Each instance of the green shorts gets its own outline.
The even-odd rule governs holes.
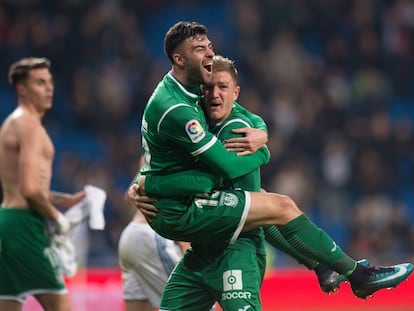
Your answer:
[[[191,255],[191,250],[187,251],[171,275],[166,285],[162,296],[160,310],[181,311],[207,311],[217,301],[224,311],[245,310],[261,310],[260,289],[264,276],[266,265],[266,257],[264,254],[255,252],[250,249],[236,249],[226,248],[223,253],[217,256],[211,263],[195,268],[188,264],[187,258]]]
[[[50,247],[50,241],[46,231],[45,220],[30,209],[13,209],[0,207],[0,299],[7,300],[13,300],[24,302],[25,297],[30,294],[51,293],[66,293],[66,289],[60,268],[55,254]]]
[[[250,206],[250,193],[243,191],[233,190],[235,191],[217,191],[203,197],[192,197],[184,200],[172,199],[160,199],[154,204],[158,209],[158,214],[149,225],[160,235],[172,240],[181,241],[209,243],[213,243],[218,241],[234,243],[241,231],[245,223]]]

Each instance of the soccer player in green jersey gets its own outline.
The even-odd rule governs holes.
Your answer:
[[[219,242],[210,244],[198,243],[193,243],[191,249],[186,254],[183,262],[178,265],[165,288],[164,295],[164,305],[172,307],[180,296],[180,301],[188,301],[199,306],[209,305],[216,300],[220,303],[224,310],[234,310],[248,306],[257,310],[261,309],[260,296],[260,288],[263,278],[265,266],[265,253],[263,241],[263,230],[259,228],[241,234],[235,243],[229,245]],[[262,119],[256,116],[256,122],[251,122],[247,115],[245,110],[236,103],[240,88],[237,83],[237,71],[231,60],[215,55],[213,63],[213,79],[212,83],[203,87],[204,98],[203,107],[209,122],[210,130],[223,143],[241,135],[239,127],[250,128],[255,124],[260,128],[266,129],[266,125]],[[325,291],[335,291],[339,284],[338,275],[327,267],[312,260],[296,252],[283,237],[275,226],[266,226],[264,229],[266,237],[272,245],[284,251],[317,273],[321,288]],[[225,188],[242,189],[252,191],[260,191],[260,169],[231,181],[227,181],[221,186]],[[230,289],[222,284],[228,284],[227,278],[234,279],[239,276],[242,289]],[[182,188],[193,189],[190,184],[185,183]],[[238,154],[247,154],[252,150],[243,150]],[[239,151],[240,142],[237,142],[235,150]],[[261,142],[266,143],[267,133]],[[178,307],[182,308],[182,303],[178,303]],[[181,287],[185,284],[186,291]],[[203,278],[198,277],[203,274]]]
[[[230,244],[220,241],[212,243],[193,243],[175,269],[167,283],[162,296],[161,308],[168,310],[182,309],[189,310],[206,310],[217,300],[223,310],[240,310],[248,306],[253,310],[261,310],[260,290],[266,267],[266,256],[263,229],[257,228],[250,231],[241,233],[235,243]],[[239,89],[235,79],[230,72],[235,67],[217,68],[221,64],[226,64],[226,59],[215,56],[213,63],[213,81],[203,89],[204,94],[221,94],[220,99],[206,96],[202,106],[208,119],[209,129],[223,144],[225,140],[241,135],[232,133],[232,129],[243,128],[252,128],[255,123],[250,120],[244,109],[234,102],[237,98]],[[260,191],[260,170],[258,168],[252,172],[231,181],[223,181],[223,188],[241,188],[245,190]],[[266,128],[265,123],[261,120],[256,119],[256,126]],[[191,191],[193,185],[183,185]]]
[[[142,144],[145,163],[141,173],[146,175],[145,188],[147,193],[161,198],[153,204],[158,208],[158,215],[151,220],[151,225],[155,231],[168,238],[196,243],[210,243],[220,241],[233,243],[241,233],[266,225],[277,225],[282,235],[295,250],[316,261],[325,263],[329,268],[347,276],[355,295],[362,298],[372,294],[379,289],[387,287],[395,287],[411,273],[413,268],[410,263],[387,267],[364,267],[345,254],[328,235],[310,221],[289,197],[275,193],[253,192],[238,190],[226,190],[210,193],[207,197],[197,198],[190,193],[180,192],[180,180],[191,180],[200,187],[201,192],[208,192],[223,179],[234,179],[251,172],[267,162],[270,155],[265,147],[260,148],[256,153],[241,157],[227,151],[212,133],[208,132],[208,125],[199,104],[201,97],[199,85],[211,83],[212,73],[212,62],[214,54],[205,26],[197,23],[179,22],[169,29],[165,38],[165,50],[172,64],[172,69],[157,86],[145,109],[142,124]],[[164,177],[174,173],[177,182],[161,187]]]
[[[217,136],[223,144],[230,139],[240,137],[241,134],[234,133],[238,127],[251,127],[250,123],[246,121],[245,113],[240,114],[238,106],[234,105],[240,91],[240,87],[238,84],[238,72],[233,62],[229,59],[216,55],[213,62],[213,82],[202,87],[204,95],[203,103],[203,107],[210,125],[210,131]],[[264,227],[265,238],[271,245],[283,251],[316,273],[321,289],[327,293],[336,291],[339,286],[339,274],[329,269],[325,264],[317,262],[303,255],[290,246],[277,227],[272,225]],[[261,186],[260,169],[257,169],[251,173],[237,178],[224,184],[221,188],[240,189],[251,191],[262,191]],[[260,128],[266,128],[264,121]]]
[[[171,276],[164,290],[162,306],[169,310],[173,307],[183,308],[182,302],[188,302],[201,308],[210,306],[216,299],[224,310],[239,310],[248,306],[254,310],[261,310],[260,290],[265,270],[265,251],[262,227],[240,234],[239,238],[232,244],[218,242],[209,244],[203,243],[193,243],[192,248],[187,251],[183,260],[178,265]],[[210,126],[209,130],[224,144],[228,139],[237,138],[242,134],[233,133],[233,129],[244,128],[251,128],[253,124],[244,111],[236,102],[240,89],[237,83],[237,71],[231,60],[215,55],[213,62],[213,82],[203,87],[204,99],[202,105],[207,117]],[[332,291],[338,286],[338,274],[306,257],[302,256],[294,250],[277,230],[276,226],[265,226],[265,232],[269,237],[269,242],[274,246],[285,251],[304,264],[309,268],[319,272],[325,272],[319,279],[322,288],[329,286]],[[261,191],[260,169],[258,168],[252,172],[233,180],[223,181],[222,189],[240,189],[252,191]],[[183,188],[191,189],[191,185],[184,183]],[[267,128],[264,122],[261,128]]]

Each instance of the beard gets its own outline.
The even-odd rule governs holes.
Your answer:
[[[188,77],[189,81],[193,82],[194,85],[198,85],[210,83],[212,80],[212,74],[207,72],[204,68],[197,64],[198,65],[189,66],[188,71]]]

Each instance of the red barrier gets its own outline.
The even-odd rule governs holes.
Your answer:
[[[311,271],[300,269],[279,269],[267,272],[261,292],[263,307],[263,311],[326,311],[330,310],[345,311],[414,311],[414,278],[401,284],[398,288],[388,291],[384,289],[376,293],[373,299],[361,300],[353,295],[348,284],[343,284],[337,294],[328,296],[319,289],[315,275]],[[73,310],[80,311],[98,310],[103,311],[123,311],[120,271],[116,268],[106,269],[93,268],[86,271],[80,271],[74,278],[67,280]],[[40,311],[41,309],[31,296],[24,307],[23,311]]]
[[[397,289],[394,288],[390,290],[383,289],[374,294],[374,298],[368,298],[364,300],[358,298],[353,295],[349,284],[342,284],[340,290],[335,294],[328,295],[322,292],[319,288],[315,274],[310,271],[298,269],[278,269],[277,271],[269,272],[266,276],[261,293],[263,306],[263,310],[270,311],[279,311],[283,310],[296,311],[329,311],[333,310],[338,311],[358,311],[362,310],[379,311],[414,311],[414,278],[411,277],[408,281],[399,285]]]

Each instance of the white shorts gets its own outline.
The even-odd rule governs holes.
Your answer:
[[[119,263],[122,270],[123,294],[125,300],[148,300],[154,308],[158,308],[160,303],[162,293],[166,282],[170,274],[182,256],[182,253],[179,247],[174,241],[168,240],[158,235],[148,224],[144,224],[131,222],[123,231],[121,235],[118,248],[119,256]]]

